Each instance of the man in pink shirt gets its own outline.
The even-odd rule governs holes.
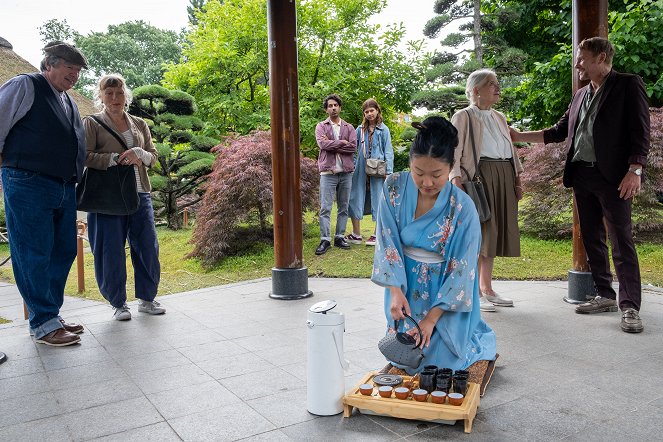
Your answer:
[[[331,233],[330,216],[335,194],[338,209],[334,241],[334,246],[344,249],[350,249],[349,245],[344,238],[348,216],[348,210],[354,166],[354,155],[356,151],[357,143],[355,128],[340,118],[342,100],[338,95],[333,94],[326,97],[322,105],[328,115],[327,119],[317,124],[315,132],[316,140],[320,150],[318,162],[318,166],[320,173],[320,210],[319,219],[321,235],[321,241],[315,252],[316,255],[321,255],[327,252],[331,245]]]

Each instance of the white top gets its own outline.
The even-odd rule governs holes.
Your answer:
[[[511,143],[501,131],[491,109],[485,110],[480,109],[473,105],[472,108],[483,125],[483,135],[482,144],[479,150],[481,157],[485,157],[499,159],[508,159],[512,158],[512,154]]]
[[[138,166],[134,165],[134,170],[137,187],[137,191],[140,193],[146,193],[142,185],[139,172]],[[121,133],[124,138],[127,146],[133,146],[133,137],[130,129]],[[131,149],[131,147],[128,148]]]

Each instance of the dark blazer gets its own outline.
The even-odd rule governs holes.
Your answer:
[[[650,144],[650,117],[646,92],[642,79],[636,75],[621,73],[611,70],[603,85],[604,89],[600,99],[593,127],[594,147],[596,155],[596,165],[600,173],[608,182],[618,185],[628,172],[629,164],[640,164],[645,166]],[[573,143],[581,104],[589,88],[589,84],[576,92],[568,109],[556,125],[544,131],[544,143],[561,142],[566,139],[568,149],[563,178],[563,182],[566,187],[572,187],[573,181],[571,162],[573,155]]]

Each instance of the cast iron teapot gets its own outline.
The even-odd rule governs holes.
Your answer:
[[[418,330],[420,339],[418,344],[414,337],[406,333],[398,332],[398,320],[394,320],[394,328],[397,332],[393,334],[389,333],[379,341],[378,346],[383,355],[390,361],[398,364],[415,368],[419,366],[424,357],[423,353],[419,346],[421,343],[422,332],[417,322],[406,313],[405,317],[414,323]]]

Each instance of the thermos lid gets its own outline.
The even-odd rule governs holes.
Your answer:
[[[319,313],[326,314],[326,312],[336,307],[337,303],[335,300],[326,300],[317,303],[310,307],[308,311],[315,313]]]

